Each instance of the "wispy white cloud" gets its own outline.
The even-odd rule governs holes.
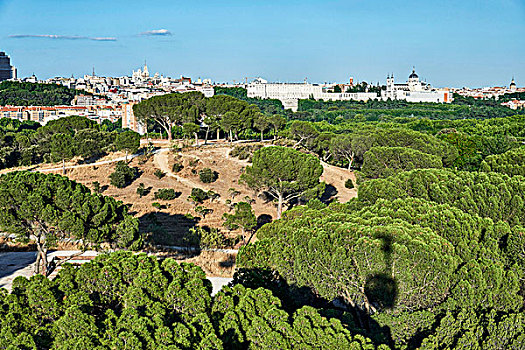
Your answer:
[[[44,34],[15,34],[7,36],[11,38],[21,39],[26,38],[40,38],[60,40],[82,40],[103,41],[117,41],[117,38],[113,37],[90,37],[84,36],[66,35]]]
[[[114,37],[91,37],[88,39],[92,40],[97,41],[116,41],[118,40]]]
[[[173,33],[166,29],[160,29],[156,30],[152,30],[143,32],[138,35],[145,36],[171,36],[172,34]]]

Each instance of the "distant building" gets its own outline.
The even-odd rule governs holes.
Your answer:
[[[517,88],[514,78],[515,77],[513,77],[511,82],[509,86],[509,89],[514,92],[515,90],[516,92]]]
[[[17,71],[15,67],[11,65],[10,61],[10,57],[5,54],[5,52],[0,52],[0,81],[2,81],[12,79],[16,79],[17,77]]]
[[[247,97],[253,98],[270,99],[277,99],[281,101],[285,109],[290,109],[297,112],[299,99],[306,99],[313,98],[317,100],[357,100],[366,101],[372,99],[377,99],[377,94],[365,92],[351,93],[337,93],[325,92],[322,85],[306,83],[269,83],[263,79],[259,78],[247,85]]]
[[[449,91],[436,90],[429,84],[425,82],[421,82],[418,75],[416,73],[414,68],[406,83],[394,83],[394,76],[387,76],[386,90],[383,90],[381,96],[383,100],[391,99],[394,100],[405,100],[409,102],[423,102],[446,103],[452,102],[452,97]]]
[[[132,102],[130,103],[126,103],[121,106],[122,112],[122,128],[127,128],[136,132],[143,136],[146,132],[146,128],[145,125],[137,120],[135,116],[133,111],[133,107],[136,103]]]
[[[76,95],[73,100],[72,103],[72,105],[80,106],[84,106],[93,105],[94,103],[94,97],[91,95],[86,95],[80,94],[82,95]]]

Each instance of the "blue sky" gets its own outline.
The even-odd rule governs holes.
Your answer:
[[[351,76],[360,81],[384,82],[387,74],[393,71],[398,81],[405,81],[413,65],[422,78],[437,86],[466,86],[507,85],[514,74],[519,87],[525,85],[525,0],[444,0],[438,1],[406,0],[288,1],[170,0],[128,1],[116,0],[0,0],[0,51],[6,51],[19,71],[19,76],[28,76],[34,72],[39,78],[88,74],[94,65],[97,75],[127,76],[146,61],[151,72],[158,72],[174,77],[181,75],[208,78],[218,81],[242,80],[246,77],[261,76],[271,81],[302,81],[306,77],[313,82],[345,82]]]

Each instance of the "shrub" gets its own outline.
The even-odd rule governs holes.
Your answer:
[[[321,210],[327,207],[327,205],[317,198],[315,198],[308,201],[307,206],[308,208],[316,210]]]
[[[158,210],[160,210],[164,208],[166,206],[164,206],[157,202],[154,202],[153,201],[152,206]]]
[[[213,171],[209,168],[205,168],[200,171],[199,172],[199,176],[200,180],[204,183],[211,183],[216,181],[218,177],[218,173],[215,171]]]
[[[224,248],[231,245],[230,240],[225,237],[217,228],[210,228],[204,227],[206,228],[201,228],[200,233],[200,248]]]
[[[199,214],[204,218],[207,216],[205,215],[211,214],[213,211],[213,209],[204,207],[199,205],[195,208],[195,212]]]
[[[154,175],[159,179],[161,179],[167,174],[165,173],[159,169],[157,169],[154,173]]]
[[[155,191],[154,197],[155,199],[166,200],[172,200],[178,198],[181,194],[181,192],[178,192],[173,189],[159,189],[156,193]]]
[[[138,169],[130,167],[123,161],[118,161],[115,170],[110,176],[110,184],[118,188],[122,188],[127,186],[133,182],[138,176]]]
[[[93,187],[93,192],[96,193],[101,193],[101,189],[100,184],[98,181],[95,181],[92,183]]]
[[[181,163],[174,163],[172,167],[172,172],[177,173],[181,171],[184,167]]]
[[[205,200],[209,199],[209,196],[207,192],[199,188],[193,188],[189,197],[189,199],[195,202],[196,203],[201,203]]]
[[[354,184],[352,180],[352,178],[351,180],[350,178],[346,180],[345,183],[345,187],[349,189],[353,189],[354,188]]]
[[[211,190],[207,192],[208,197],[212,203],[214,199],[216,199],[220,197],[220,194],[215,192]]]
[[[233,157],[237,157],[241,160],[250,159],[253,153],[263,147],[261,146],[263,145],[239,145],[235,147],[230,151],[229,155]]]
[[[141,198],[147,194],[149,192],[147,188],[146,190],[144,183],[140,183],[136,191],[136,192]]]

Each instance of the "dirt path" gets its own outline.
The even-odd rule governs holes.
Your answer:
[[[172,172],[168,164],[168,159],[169,149],[162,149],[154,155],[154,164],[168,176],[174,178],[181,183],[190,188],[195,188],[197,187],[209,192],[211,189],[207,186],[201,182],[197,182],[187,178],[178,175]],[[225,201],[220,198],[215,201],[223,203]]]

